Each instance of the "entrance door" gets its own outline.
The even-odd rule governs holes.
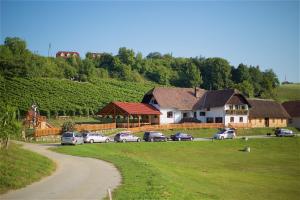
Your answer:
[[[265,118],[265,127],[269,127],[269,118]]]

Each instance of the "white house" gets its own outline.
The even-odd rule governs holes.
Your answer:
[[[198,88],[179,88],[157,87],[147,93],[141,102],[151,104],[161,112],[160,119],[160,124],[164,124],[186,122],[191,122],[222,123],[226,125],[230,123],[248,123],[248,118],[250,105],[246,98],[236,90],[231,89],[210,91]]]

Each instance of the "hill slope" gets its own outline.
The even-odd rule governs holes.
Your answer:
[[[293,84],[288,84],[282,85],[277,88],[275,92],[276,96],[275,98],[276,100],[281,102],[293,100],[300,100],[300,83],[297,83]]]
[[[145,93],[155,86],[154,84],[150,83],[141,84],[130,82],[114,80],[115,79],[104,79],[94,83],[86,83],[64,80],[43,78],[31,79],[14,78],[10,79],[4,79],[0,80],[0,103],[12,105],[18,107],[20,111],[24,113],[29,108],[33,101],[37,103],[42,114],[53,114],[58,113],[61,115],[70,114],[68,115],[85,113],[88,109],[91,113],[91,110],[95,112],[100,108],[111,101],[129,101],[136,102],[140,101]]]

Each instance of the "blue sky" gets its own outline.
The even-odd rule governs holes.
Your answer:
[[[83,58],[87,51],[98,52],[109,52],[116,54],[119,48],[124,46],[133,49],[137,52],[142,52],[144,56],[151,52],[171,53],[175,56],[190,57],[200,56],[209,57],[222,57],[228,60],[230,64],[236,66],[240,63],[251,65],[259,65],[262,70],[272,68],[282,82],[287,77],[288,81],[300,82],[299,48],[300,44],[299,37],[299,15],[300,5],[299,1],[194,1],[190,2],[176,1],[157,1],[153,2],[145,1],[138,2],[116,1],[112,2],[106,1],[1,1],[1,44],[7,36],[12,37],[16,36],[26,40],[29,49],[43,55],[47,55],[49,42],[51,45],[51,55],[54,56],[57,51],[62,50],[78,51]]]

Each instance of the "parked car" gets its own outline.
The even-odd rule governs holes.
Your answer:
[[[185,133],[184,133],[179,132],[175,134],[170,136],[170,138],[174,141],[193,141],[194,138],[190,135]]]
[[[85,132],[87,133],[83,133],[83,138],[85,143],[103,142],[107,142],[106,143],[110,141],[109,137],[105,136],[102,134],[94,132]]]
[[[277,128],[276,130],[275,128],[275,135],[278,137],[287,137],[292,136],[290,137],[295,136],[292,130],[284,129]]]
[[[232,139],[236,137],[235,129],[228,128],[224,128],[226,129],[223,129],[217,133],[215,134],[213,138],[216,139],[222,139],[220,140],[227,139]]]
[[[169,139],[160,132],[145,132],[143,138],[144,140],[149,142],[160,141],[166,141]]]
[[[61,143],[62,145],[67,144],[71,144],[75,145],[78,144],[82,144],[84,143],[82,134],[81,134],[77,132],[65,132],[64,134],[63,132],[61,139]]]
[[[125,131],[127,132],[121,132],[115,135],[114,140],[114,141],[119,142],[124,142],[122,143],[129,142],[140,142],[141,140],[141,138],[132,134],[130,131]]]

